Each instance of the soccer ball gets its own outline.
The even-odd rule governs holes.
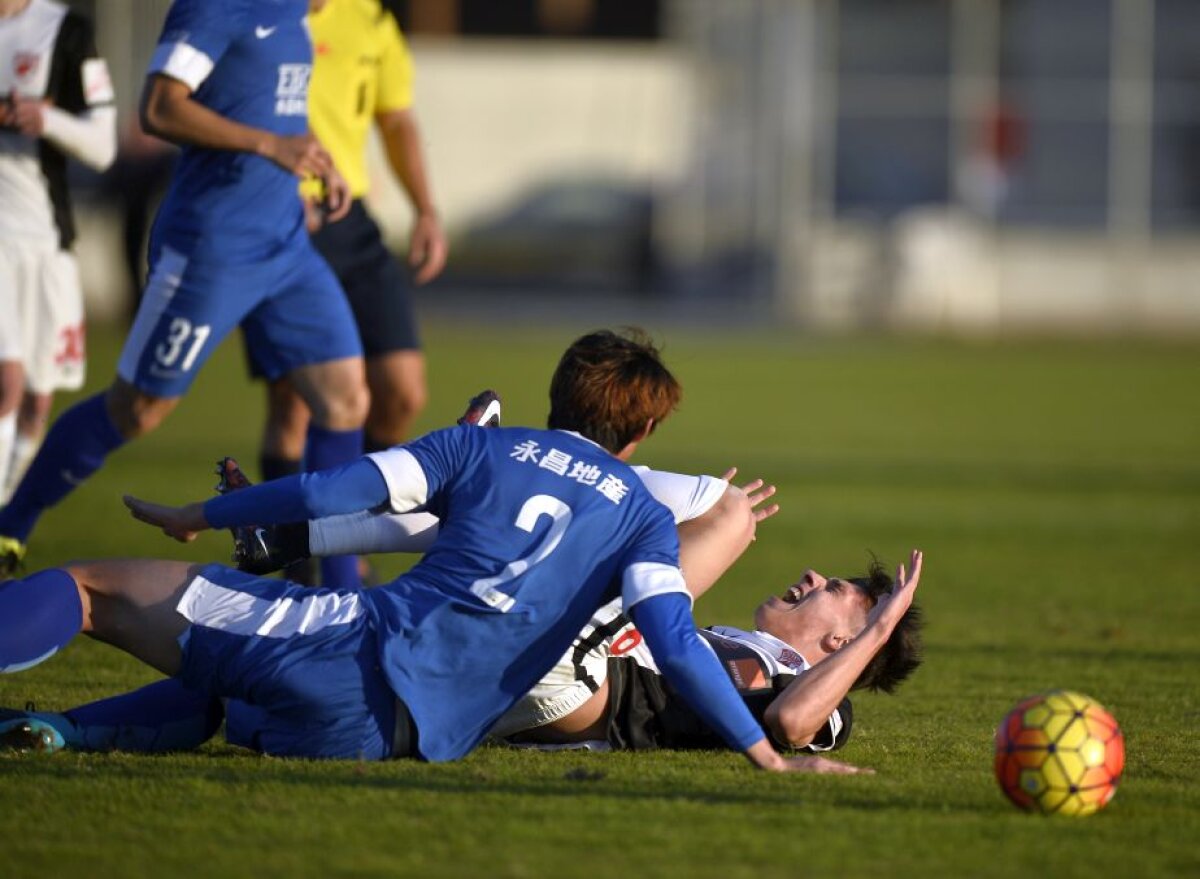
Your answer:
[[[1011,801],[1024,810],[1044,813],[1081,816],[1092,814],[1107,804],[1114,794],[1124,766],[1124,740],[1116,721],[1100,704],[1086,696],[1071,691],[1059,690],[1021,700],[1006,716],[996,731],[994,770],[1001,788]]]

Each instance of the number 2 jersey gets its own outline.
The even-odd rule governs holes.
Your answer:
[[[371,455],[387,482],[393,511],[425,509],[442,519],[440,534],[419,563],[394,583],[361,593],[379,637],[381,665],[391,687],[406,704],[419,732],[419,752],[429,761],[462,757],[483,738],[498,718],[547,673],[599,608],[620,596],[627,608],[651,596],[687,590],[678,566],[678,540],[672,514],[651,496],[633,470],[596,444],[575,433],[521,428],[479,429],[464,427],[437,431],[404,446]]]

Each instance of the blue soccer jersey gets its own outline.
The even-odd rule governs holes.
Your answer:
[[[461,758],[480,741],[497,718],[553,665],[599,605],[621,595],[628,606],[661,593],[687,591],[678,567],[678,539],[671,514],[649,494],[635,472],[597,445],[573,433],[520,428],[486,430],[459,428],[434,432],[412,443],[370,456],[387,480],[392,509],[426,508],[440,517],[443,525],[435,544],[410,572],[393,584],[363,593],[379,637],[383,670],[395,692],[407,703],[420,734],[420,753],[428,760]]]
[[[188,85],[195,101],[229,120],[282,135],[300,135],[307,131],[307,92],[312,63],[312,48],[305,20],[307,0],[174,0],[147,73],[165,75]],[[151,246],[153,254],[163,245],[201,259],[216,257],[224,263],[245,263],[267,258],[305,233],[296,177],[268,159],[250,153],[184,146],[174,178],[155,222]]]

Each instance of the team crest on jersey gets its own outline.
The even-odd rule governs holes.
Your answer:
[[[311,64],[300,64],[291,63],[279,65],[276,95],[275,113],[279,116],[304,116],[307,112],[307,94],[311,68]]]
[[[31,52],[16,52],[13,58],[13,69],[15,74],[18,79],[23,79],[31,77],[37,72],[40,62],[40,57],[37,53]]]
[[[789,649],[783,649],[777,658],[780,663],[794,670],[804,671],[807,666],[806,660],[797,653]]]

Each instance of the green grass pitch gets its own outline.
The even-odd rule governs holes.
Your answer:
[[[1200,346],[1106,341],[979,344],[853,340],[808,341],[779,334],[734,336],[653,328],[686,389],[682,408],[640,451],[638,461],[668,469],[717,473],[732,464],[777,483],[783,511],[760,529],[758,542],[695,611],[699,623],[748,624],[752,605],[810,565],[824,572],[857,573],[873,551],[892,565],[916,545],[927,552],[921,598],[928,616],[926,666],[895,696],[859,696],[854,737],[840,757],[878,770],[873,777],[766,776],[727,753],[628,755],[526,754],[488,748],[452,765],[324,763],[263,759],[215,742],[195,754],[164,757],[105,755],[0,756],[0,876],[392,876],[515,877],[1128,876],[1200,876],[1200,583]],[[114,455],[106,469],[43,520],[30,554],[34,569],[79,557],[124,555],[223,560],[229,551],[224,533],[183,548],[128,518],[118,500],[123,491],[174,502],[208,494],[213,462],[225,453],[253,463],[262,397],[243,380],[239,350],[227,344],[162,431]],[[1127,735],[1128,771],[1113,804],[1091,819],[1047,819],[1018,813],[1003,799],[991,775],[991,733],[1019,697],[1059,686],[1090,694],[1112,710]],[[432,397],[422,429],[450,423],[472,392],[489,385],[504,393],[506,422],[541,424],[555,355],[583,327],[505,330],[432,323],[426,329]],[[62,708],[149,681],[154,675],[110,648],[82,640],[36,670],[0,678],[0,704]],[[94,332],[91,387],[107,382],[115,361],[116,334]]]

